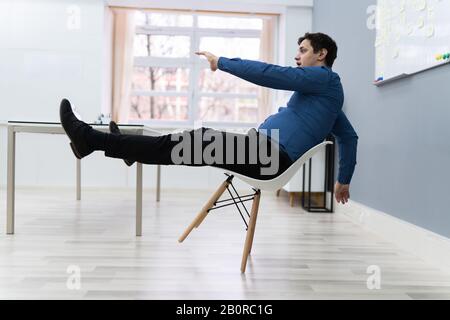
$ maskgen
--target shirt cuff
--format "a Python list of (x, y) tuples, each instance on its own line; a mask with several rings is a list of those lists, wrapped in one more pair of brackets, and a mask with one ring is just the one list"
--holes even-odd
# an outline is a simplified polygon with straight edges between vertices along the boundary
[(225, 62), (226, 58), (224, 57), (219, 57), (218, 62), (218, 69), (223, 71), (224, 66), (223, 65)]
[(349, 185), (351, 183), (352, 177), (347, 174), (339, 174), (338, 181), (340, 184), (345, 185)]

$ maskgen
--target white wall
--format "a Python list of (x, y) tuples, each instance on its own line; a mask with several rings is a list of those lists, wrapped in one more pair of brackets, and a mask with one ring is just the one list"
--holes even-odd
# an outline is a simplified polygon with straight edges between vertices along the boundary
[[(49, 121), (59, 121), (58, 109), (61, 98), (66, 97), (75, 105), (85, 120), (92, 121), (104, 110), (108, 100), (105, 96), (109, 86), (107, 52), (108, 42), (104, 35), (105, 13), (103, 0), (0, 0), (0, 120)], [(19, 134), (17, 138), (16, 163), (16, 184), (30, 186), (70, 186), (75, 184), (75, 160), (68, 146), (68, 139), (64, 136)], [(280, 62), (292, 65), (297, 48), (296, 43), (298, 36), (311, 29), (311, 1), (263, 1), (261, 7), (255, 6), (255, 0), (227, 2), (224, 8), (223, 2), (215, 1), (210, 3), (235, 12), (244, 5), (255, 9), (278, 10), (282, 14), (280, 34), (280, 48), (287, 47), (279, 53)], [(83, 160), (82, 182), (84, 186), (115, 187), (134, 187), (135, 168), (127, 169), (120, 160), (105, 159), (101, 152)], [(162, 171), (162, 187), (212, 189), (223, 177), (217, 169), (173, 167)], [(0, 182), (3, 187), (6, 183), (6, 131), (3, 127), (0, 131)], [(77, 30), (67, 30), (67, 7), (75, 4), (81, 9), (81, 28)], [(155, 168), (148, 166), (144, 168), (145, 186), (154, 187)], [(295, 7), (284, 7), (293, 4), (300, 5)], [(174, 6), (174, 1), (165, 2)], [(177, 2), (186, 6), (186, 2)]]
[(1, 119), (58, 120), (57, 113), (55, 107), (61, 97), (70, 97), (73, 102), (78, 105), (86, 116), (91, 118), (97, 115), (101, 100), (101, 91), (102, 75), (101, 71), (102, 51), (103, 6), (101, 1), (84, 0), (76, 1), (81, 10), (81, 29), (71, 31), (66, 28), (67, 18), (66, 8), (76, 2), (65, 0), (41, 0), (37, 1), (27, 0), (2, 0), (0, 14), (0, 28), (1, 32), (0, 51), (1, 64), (0, 89), (3, 93), (1, 102), (6, 104), (6, 108), (1, 108), (0, 115)]

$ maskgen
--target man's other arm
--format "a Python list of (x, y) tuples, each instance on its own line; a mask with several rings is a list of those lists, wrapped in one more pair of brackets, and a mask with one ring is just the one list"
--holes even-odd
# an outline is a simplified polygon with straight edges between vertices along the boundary
[(337, 139), (339, 154), (339, 167), (338, 180), (336, 184), (336, 200), (345, 204), (350, 196), (349, 193), (349, 186), (351, 182), (357, 162), (357, 146), (359, 138), (351, 124), (343, 111), (340, 111), (334, 125), (331, 134)]

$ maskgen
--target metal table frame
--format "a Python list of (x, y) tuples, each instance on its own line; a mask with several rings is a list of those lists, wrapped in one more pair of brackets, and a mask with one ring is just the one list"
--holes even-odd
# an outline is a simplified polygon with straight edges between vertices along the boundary
[[(8, 133), (7, 170), (7, 234), (12, 235), (15, 231), (15, 158), (16, 134), (19, 133), (58, 134), (65, 134), (65, 133), (60, 123), (30, 122), (9, 121), (7, 125)], [(143, 167), (141, 163), (136, 163), (136, 236), (142, 236), (142, 219)], [(120, 125), (119, 127), (122, 132), (128, 134), (148, 135), (150, 136), (159, 134), (160, 133), (142, 125)], [(81, 201), (81, 160), (76, 159), (76, 199)], [(158, 202), (160, 199), (160, 187), (161, 167), (157, 165), (156, 198)], [(99, 131), (109, 132), (107, 125), (95, 125), (94, 123), (93, 127)]]

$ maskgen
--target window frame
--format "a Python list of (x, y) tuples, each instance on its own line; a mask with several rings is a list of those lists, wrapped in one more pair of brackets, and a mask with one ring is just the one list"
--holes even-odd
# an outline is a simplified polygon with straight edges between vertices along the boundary
[[(193, 25), (189, 27), (141, 26), (136, 27), (135, 35), (142, 34), (173, 36), (186, 36), (190, 37), (190, 49), (188, 58), (141, 57), (134, 57), (133, 68), (136, 67), (166, 67), (187, 68), (189, 71), (189, 84), (187, 92), (169, 91), (153, 91), (133, 90), (130, 95), (159, 96), (165, 96), (188, 97), (188, 120), (180, 120), (130, 119), (128, 123), (148, 125), (154, 127), (189, 127), (197, 125), (201, 122), (201, 126), (214, 127), (247, 128), (257, 127), (258, 121), (253, 122), (215, 121), (203, 121), (195, 118), (198, 111), (200, 99), (204, 97), (255, 99), (259, 102), (259, 94), (231, 93), (221, 93), (201, 92), (197, 86), (201, 70), (210, 68), (208, 63), (205, 59), (201, 59), (194, 53), (199, 50), (200, 40), (203, 37), (244, 38), (256, 38), (261, 39), (261, 30), (253, 29), (230, 29), (202, 28), (198, 27), (198, 17), (204, 15), (210, 16), (212, 14), (208, 14), (185, 12), (193, 17)], [(247, 15), (214, 14), (215, 16), (234, 17), (250, 17)], [(257, 15), (251, 15), (252, 18), (265, 18)], [(259, 105), (255, 108), (258, 109)]]

